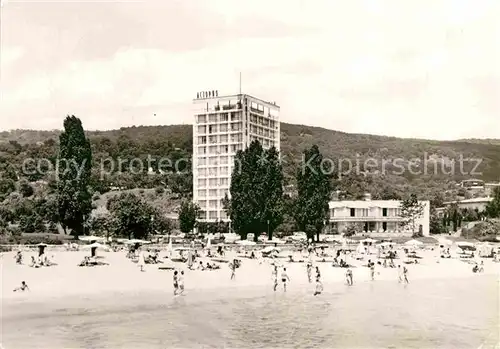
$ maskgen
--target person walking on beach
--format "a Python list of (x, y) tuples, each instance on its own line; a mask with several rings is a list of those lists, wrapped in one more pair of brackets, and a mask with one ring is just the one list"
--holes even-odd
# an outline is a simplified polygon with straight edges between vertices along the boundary
[(407, 266), (403, 266), (403, 274), (404, 282), (407, 284), (409, 284), (408, 275), (408, 269), (405, 267)]
[(179, 294), (182, 295), (184, 292), (184, 271), (181, 271), (179, 279), (179, 290), (180, 290)]
[(321, 276), (318, 265), (316, 268), (316, 286), (314, 296), (321, 294), (323, 290), (323, 286), (321, 282)]
[(231, 279), (232, 281), (235, 277), (236, 263), (236, 262), (234, 259), (233, 261), (230, 265), (231, 273)]
[(398, 281), (400, 284), (403, 280), (403, 275), (402, 270), (400, 265), (398, 265)]
[(287, 268), (283, 268), (283, 270), (281, 274), (281, 278), (283, 285), (284, 292), (286, 292), (287, 282), (287, 281), (289, 282), (290, 280), (287, 274), (286, 269)]
[(142, 272), (146, 271), (144, 270), (145, 264), (145, 260), (144, 253), (142, 249), (143, 248), (139, 249), (138, 260), (138, 266), (140, 267), (140, 271)]
[(177, 269), (176, 271), (174, 271), (173, 279), (174, 295), (177, 295), (178, 293), (179, 285), (178, 281), (179, 281), (178, 273)]
[(312, 281), (312, 265), (309, 261), (307, 264), (307, 272), (308, 282), (311, 283)]
[(274, 292), (275, 291), (277, 290), (278, 282), (278, 269), (276, 265), (275, 265), (272, 272), (273, 288)]
[(351, 268), (347, 268), (346, 273), (346, 279), (347, 285), (352, 286), (353, 284), (353, 276)]

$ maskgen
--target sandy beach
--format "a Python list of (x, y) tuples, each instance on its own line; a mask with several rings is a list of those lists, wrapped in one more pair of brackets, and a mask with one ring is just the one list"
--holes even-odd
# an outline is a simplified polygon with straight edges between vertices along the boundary
[[(2, 273), (2, 303), (6, 305), (17, 300), (46, 301), (50, 298), (58, 299), (68, 296), (84, 296), (101, 295), (107, 292), (127, 294), (132, 294), (147, 291), (161, 292), (168, 296), (173, 294), (172, 271), (157, 269), (162, 264), (146, 265), (146, 272), (141, 272), (136, 264), (127, 259), (124, 252), (98, 252), (109, 265), (93, 267), (78, 267), (77, 264), (90, 252), (86, 251), (70, 252), (50, 252), (46, 254), (53, 255), (57, 265), (52, 267), (32, 268), (26, 265), (16, 265), (14, 259), (15, 252), (3, 253), (0, 262)], [(259, 287), (272, 287), (271, 260), (260, 261), (243, 258), (241, 267), (236, 270), (236, 279), (230, 280), (231, 272), (227, 264), (221, 263), (221, 269), (212, 271), (190, 270), (182, 263), (173, 263), (178, 270), (184, 270), (186, 290), (195, 289), (199, 290), (208, 289)], [(419, 264), (406, 265), (410, 281), (424, 279), (473, 278), (472, 265), (458, 259), (437, 259), (437, 251), (423, 251), (419, 254), (423, 256)], [(290, 280), (289, 288), (314, 288), (313, 284), (308, 283), (305, 263), (290, 263), (285, 259), (277, 259), (287, 270)], [(327, 289), (329, 284), (345, 283), (345, 269), (332, 267), (331, 262), (319, 263), (314, 264), (319, 266), (322, 274), (322, 282)], [(347, 260), (356, 266), (353, 270), (354, 283), (371, 282), (370, 270), (362, 265), (369, 257), (364, 261)], [(396, 268), (387, 268), (377, 265), (375, 280), (392, 280), (397, 283), (398, 273)], [(500, 275), (500, 265), (485, 258), (485, 274)], [(26, 281), (30, 288), (31, 292), (11, 292), (14, 288), (20, 285), (21, 281)], [(36, 252), (28, 253), (24, 257), (24, 264)]]

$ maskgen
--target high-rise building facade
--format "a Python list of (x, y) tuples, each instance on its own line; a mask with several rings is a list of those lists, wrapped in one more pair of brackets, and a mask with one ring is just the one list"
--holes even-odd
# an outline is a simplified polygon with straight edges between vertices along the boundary
[(279, 152), (280, 146), (280, 133), (279, 114), (280, 108), (274, 103), (265, 101), (246, 94), (241, 94), (226, 96), (218, 96), (218, 91), (199, 93), (194, 103), (193, 144), (193, 201), (198, 204), (201, 210), (199, 220), (208, 222), (223, 221), (229, 221), (223, 206), (223, 200), (226, 194), (230, 196), (229, 191), (232, 171), (235, 167), (234, 160), (237, 151), (245, 149), (252, 141), (258, 140), (265, 149), (274, 146)]

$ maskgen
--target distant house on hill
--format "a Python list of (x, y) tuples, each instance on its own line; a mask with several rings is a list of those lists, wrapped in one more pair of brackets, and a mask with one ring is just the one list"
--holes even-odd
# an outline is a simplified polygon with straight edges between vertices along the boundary
[(476, 210), (480, 212), (484, 211), (487, 205), (493, 199), (490, 197), (482, 197), (480, 198), (475, 198), (462, 200), (445, 202), (443, 203), (444, 207), (445, 208), (449, 207), (454, 204), (456, 204), (457, 205), (459, 209), (465, 209)]

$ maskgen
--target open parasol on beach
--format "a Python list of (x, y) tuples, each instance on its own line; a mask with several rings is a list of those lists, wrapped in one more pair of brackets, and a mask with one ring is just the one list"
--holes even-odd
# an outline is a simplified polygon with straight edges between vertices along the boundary
[(85, 245), (83, 248), (92, 250), (91, 251), (91, 257), (95, 257), (96, 256), (96, 252), (97, 248), (102, 248), (106, 249), (108, 247), (105, 245), (101, 244), (97, 242), (96, 242), (89, 245)]
[(246, 240), (238, 240), (240, 241), (236, 241), (235, 243), (242, 246), (252, 246), (256, 245), (256, 243), (252, 241)]
[(408, 241), (404, 244), (407, 246), (420, 246), (424, 244), (420, 241), (413, 239)]
[(39, 257), (43, 255), (45, 250), (45, 249), (48, 245), (44, 243), (40, 243), (37, 245), (39, 253)]
[(95, 241), (101, 241), (101, 242), (105, 241), (105, 238), (96, 236), (80, 236), (77, 238), (81, 241), (90, 241), (88, 242)]
[(361, 240), (361, 242), (366, 243), (373, 243), (377, 242), (377, 240), (370, 238), (366, 238), (368, 239)]
[(456, 242), (457, 246), (463, 250), (474, 250), (476, 249), (474, 244), (470, 242), (463, 241), (461, 242)]
[(150, 244), (151, 242), (149, 241), (137, 239), (132, 239), (124, 242), (127, 244)]

